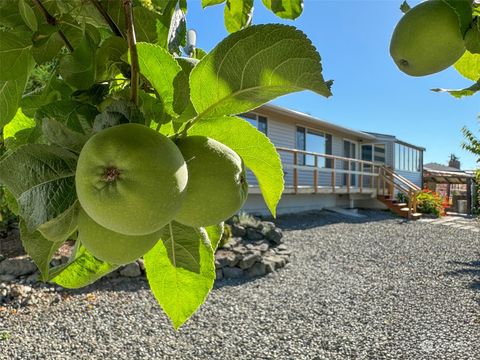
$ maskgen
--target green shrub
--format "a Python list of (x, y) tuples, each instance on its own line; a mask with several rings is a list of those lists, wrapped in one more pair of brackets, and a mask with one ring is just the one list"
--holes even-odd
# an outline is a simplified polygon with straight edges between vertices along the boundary
[(417, 210), (424, 214), (430, 214), (435, 216), (440, 217), (445, 215), (445, 210), (448, 205), (446, 201), (442, 196), (435, 192), (427, 189), (423, 189), (420, 193), (418, 193), (416, 197), (417, 201)]
[(249, 227), (256, 228), (259, 224), (260, 221), (253, 216), (244, 212), (240, 212), (239, 214), (232, 217), (232, 223), (234, 223), (240, 225), (244, 227)]

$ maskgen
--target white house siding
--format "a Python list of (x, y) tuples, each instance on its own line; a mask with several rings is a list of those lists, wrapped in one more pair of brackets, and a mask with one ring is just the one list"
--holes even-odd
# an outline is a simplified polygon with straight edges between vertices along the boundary
[[(299, 194), (295, 195), (291, 194), (284, 194), (277, 207), (277, 214), (280, 215), (312, 210), (321, 210), (325, 208), (338, 206), (337, 195), (331, 194)], [(247, 201), (241, 211), (253, 214), (256, 214), (265, 216), (270, 214), (264, 202), (262, 195), (258, 194), (249, 194)]]
[[(296, 127), (300, 126), (324, 132), (328, 134), (332, 135), (332, 154), (338, 156), (344, 157), (344, 139), (355, 141), (360, 145), (362, 143), (361, 139), (356, 138), (351, 135), (328, 130), (319, 126), (315, 126), (309, 123), (305, 123), (300, 120), (290, 118), (286, 115), (271, 112), (267, 109), (256, 110), (255, 113), (267, 117), (267, 135), (275, 146), (296, 149)], [(313, 186), (314, 173), (313, 166), (311, 170), (298, 170), (298, 185), (302, 186)], [(332, 186), (331, 171), (328, 169), (318, 169), (318, 186)], [(284, 170), (285, 172), (285, 182), (286, 186), (293, 187), (293, 169), (286, 166)], [(293, 154), (281, 151), (279, 151), (283, 164), (293, 164)], [(340, 172), (336, 172), (336, 185), (340, 186), (344, 185), (344, 175)], [(346, 166), (346, 162), (337, 160), (334, 167), (338, 170), (344, 170)], [(258, 184), (253, 174), (249, 172), (248, 177), (248, 181), (250, 185), (256, 185)], [(361, 147), (359, 146), (357, 150), (357, 158), (360, 158)], [(359, 171), (359, 165), (352, 163), (352, 166), (357, 166), (357, 171)], [(372, 142), (364, 139), (363, 143)]]
[(415, 184), (420, 187), (422, 187), (423, 183), (422, 185), (423, 176), (422, 173), (418, 172), (414, 172), (404, 171), (395, 170), (395, 171), (398, 175), (402, 176), (407, 179), (411, 181)]

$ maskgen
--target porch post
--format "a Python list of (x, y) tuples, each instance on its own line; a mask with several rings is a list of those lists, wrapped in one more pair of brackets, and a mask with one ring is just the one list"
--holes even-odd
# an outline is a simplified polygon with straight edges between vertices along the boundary
[(472, 178), (467, 178), (467, 205), (468, 213), (469, 215), (473, 213), (473, 209), (472, 192)]

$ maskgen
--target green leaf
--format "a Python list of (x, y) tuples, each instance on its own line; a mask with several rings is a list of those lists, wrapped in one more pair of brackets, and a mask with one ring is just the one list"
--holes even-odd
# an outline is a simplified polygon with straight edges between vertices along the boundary
[(59, 72), (63, 79), (70, 85), (78, 89), (87, 89), (94, 83), (96, 75), (95, 55), (96, 49), (92, 40), (88, 34), (85, 34), (83, 39), (73, 52), (74, 53), (66, 54), (60, 61)]
[(36, 113), (35, 117), (37, 121), (41, 126), (42, 132), (46, 139), (52, 144), (58, 145), (74, 152), (79, 153), (92, 131), (93, 122), (98, 112), (94, 106), (70, 100), (64, 100), (51, 103), (41, 107)]
[(173, 108), (176, 113), (181, 115), (180, 118), (175, 120), (182, 122), (193, 118), (196, 114), (195, 110), (191, 102), (190, 97), (190, 89), (189, 78), (191, 72), (198, 62), (198, 60), (190, 58), (177, 58), (177, 62), (181, 67), (181, 71), (177, 75), (174, 80), (174, 97)]
[(140, 71), (149, 81), (162, 99), (165, 111), (173, 116), (177, 115), (173, 108), (175, 90), (174, 85), (174, 81), (176, 77), (181, 71), (182, 69), (175, 60), (172, 55), (160, 46), (146, 43), (138, 43), (137, 48), (139, 61)]
[(224, 229), (224, 223), (219, 223), (221, 224), (205, 227), (205, 229), (208, 235), (213, 252), (217, 250), (218, 246), (223, 235)]
[(461, 32), (463, 36), (464, 36), (472, 21), (472, 0), (442, 0), (446, 3), (455, 11), (458, 17)]
[(321, 73), (322, 69), (319, 55), (306, 36), (301, 32), (290, 26), (276, 24), (252, 26), (232, 34), (221, 42), (216, 48), (202, 59), (192, 72), (190, 78), (191, 98), (199, 117), (214, 117), (241, 113), (255, 108), (279, 96), (294, 92), (308, 89), (327, 97), (331, 95), (328, 83), (324, 81)]
[(93, 125), (93, 131), (96, 132), (100, 131), (106, 128), (129, 122), (132, 123), (139, 123), (144, 124), (145, 122), (143, 115), (137, 107), (130, 102), (119, 100), (115, 101), (106, 107), (104, 111), (96, 116)]
[(217, 5), (222, 3), (226, 1), (224, 0), (202, 0), (202, 7), (204, 8), (210, 6)]
[(3, 132), (3, 136), (6, 149), (13, 150), (20, 146), (33, 141), (34, 136), (34, 132), (36, 124), (34, 120), (28, 117), (23, 113), (21, 108), (18, 108), (15, 117), (4, 127)]
[(25, 0), (19, 0), (18, 3), (19, 11), (22, 18), (25, 23), (32, 31), (36, 31), (38, 26), (37, 20), (35, 16), (34, 12), (30, 6), (30, 5), (26, 4)]
[(168, 41), (168, 50), (172, 53), (177, 54), (181, 54), (180, 46), (185, 46), (186, 42), (186, 16), (182, 9), (176, 8), (171, 19)]
[(270, 10), (277, 16), (284, 19), (290, 19), (292, 20), (298, 18), (302, 14), (303, 8), (303, 0), (262, 0), (264, 5)]
[(70, 129), (81, 134), (86, 135), (90, 134), (92, 131), (93, 122), (98, 113), (97, 109), (94, 106), (70, 100), (62, 100), (60, 101), (52, 102), (41, 107), (37, 111), (34, 118), (40, 123), (48, 119), (51, 120), (55, 120), (63, 124)]
[(195, 124), (189, 131), (189, 135), (203, 135), (214, 139), (226, 145), (236, 152), (243, 160), (245, 164), (254, 174), (258, 180), (259, 186), (267, 206), (274, 217), (276, 214), (276, 207), (284, 190), (284, 183), (282, 166), (280, 158), (274, 146), (267, 137), (252, 126), (248, 122), (236, 117), (220, 117), (206, 119)]
[(173, 221), (163, 229), (160, 240), (144, 257), (147, 276), (152, 292), (163, 309), (177, 330), (192, 315), (205, 300), (213, 285), (215, 274), (214, 255), (205, 230), (187, 227)]
[(128, 48), (125, 39), (115, 36), (113, 36), (106, 39), (101, 45), (97, 52), (96, 59), (96, 64), (97, 68), (96, 73), (96, 81), (99, 82), (103, 80), (107, 80), (115, 77), (119, 72), (118, 67), (122, 62), (121, 57), (127, 52)]
[(80, 288), (91, 284), (105, 275), (113, 271), (119, 267), (118, 265), (107, 263), (97, 259), (92, 255), (91, 255), (81, 244), (76, 252), (74, 260), (66, 265), (62, 266), (55, 271), (54, 276), (49, 280), (65, 288), (75, 289), (76, 288)]
[(33, 63), (33, 58), (31, 54), (31, 42), (27, 39), (23, 37), (23, 38), (14, 33), (8, 32), (1, 32), (0, 51), (1, 64), (0, 69), (0, 80), (13, 80), (21, 78), (26, 74), (28, 68), (31, 68), (31, 64)]
[(57, 31), (55, 27), (47, 24), (40, 24), (38, 30), (35, 34), (33, 38), (33, 43), (32, 54), (35, 60), (38, 64), (42, 64), (47, 62), (51, 60), (58, 55), (64, 45), (63, 41)]
[(19, 226), (20, 230), (22, 244), (25, 250), (30, 256), (40, 271), (42, 275), (41, 277), (43, 281), (47, 280), (49, 276), (50, 261), (55, 253), (61, 246), (63, 242), (53, 242), (46, 239), (39, 231), (31, 232), (27, 229), (24, 221), (20, 220)]
[(454, 65), (455, 69), (463, 76), (471, 80), (476, 81), (480, 80), (480, 54), (473, 54), (466, 50), (464, 54)]
[(24, 22), (20, 14), (18, 5), (16, 0), (2, 0), (0, 3), (0, 25), (10, 28), (17, 28), (25, 23)]
[(20, 215), (24, 219), (29, 231), (34, 231), (41, 225), (60, 215), (65, 211), (75, 202), (76, 198), (74, 179), (77, 159), (75, 155), (63, 149), (52, 146), (37, 144), (27, 144), (2, 157), (0, 163), (0, 180), (14, 195), (19, 205)]
[(207, 52), (200, 48), (197, 48), (195, 49), (194, 58), (200, 60), (204, 58), (207, 54)]
[(0, 129), (7, 123), (13, 119), (16, 113), (24, 90), (27, 83), (28, 77), (27, 73), (15, 80), (0, 81)]
[(58, 78), (56, 74), (53, 73), (44, 88), (39, 93), (35, 92), (34, 94), (23, 96), (20, 103), (22, 110), (26, 115), (30, 117), (34, 117), (37, 110), (46, 104), (52, 103), (64, 99), (70, 99), (72, 94), (72, 90), (62, 79)]
[(75, 201), (73, 205), (71, 206), (64, 212), (55, 218), (39, 226), (38, 231), (48, 240), (54, 242), (63, 242), (69, 238), (77, 229), (77, 219), (80, 207), (78, 201)]
[(8, 209), (15, 215), (18, 216), (19, 211), (18, 206), (18, 204), (15, 198), (11, 192), (8, 189), (4, 188), (3, 190), (5, 201), (6, 204)]
[(165, 6), (162, 12), (162, 15), (158, 18), (156, 22), (157, 42), (158, 45), (168, 50), (168, 45), (170, 28), (172, 17), (176, 7), (177, 1), (168, 1)]
[(157, 40), (156, 22), (159, 16), (156, 12), (149, 10), (141, 6), (136, 6), (133, 10), (136, 37), (139, 42), (155, 43)]
[(463, 89), (445, 89), (441, 88), (431, 89), (432, 91), (437, 92), (446, 92), (455, 97), (456, 98), (461, 98), (465, 96), (472, 96), (476, 94), (476, 93), (480, 91), (480, 81), (477, 82), (471, 86)]
[(477, 20), (472, 22), (471, 27), (467, 32), (464, 39), (466, 49), (471, 53), (474, 54), (480, 54), (480, 18), (477, 17), (476, 19)]
[(228, 0), (224, 8), (224, 20), (226, 29), (231, 33), (238, 31), (250, 25), (252, 20), (253, 12), (253, 0)]

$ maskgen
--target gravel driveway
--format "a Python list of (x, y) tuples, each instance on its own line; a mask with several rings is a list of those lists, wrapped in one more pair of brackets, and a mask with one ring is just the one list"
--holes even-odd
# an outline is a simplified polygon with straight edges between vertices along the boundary
[(156, 303), (143, 279), (107, 279), (80, 292), (63, 292), (62, 300), (48, 306), (29, 307), (15, 314), (9, 313), (0, 318), (0, 326), (9, 334), (0, 341), (0, 359), (292, 359), (480, 359), (480, 234), (471, 231), (416, 222), (406, 222), (382, 212), (367, 212), (368, 220), (346, 218), (326, 212), (312, 214), (282, 218), (277, 222), (285, 231), (285, 242), (293, 251), (291, 263), (277, 273), (247, 282), (222, 281), (217, 283), (215, 289), (199, 312), (176, 333)]

